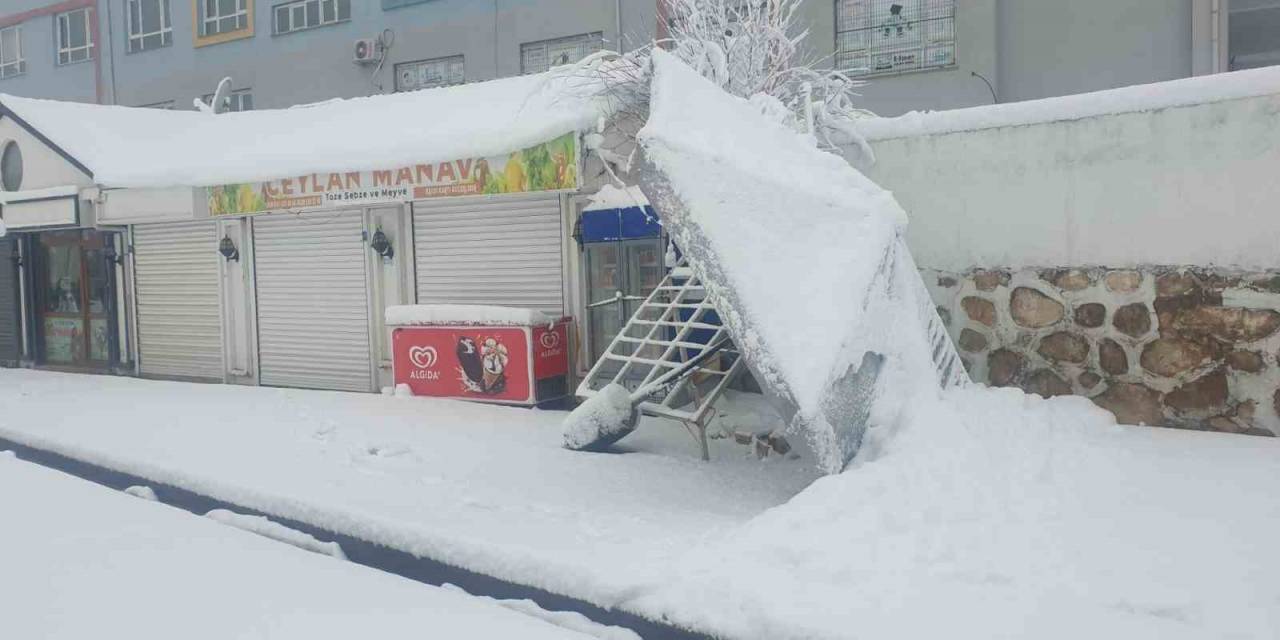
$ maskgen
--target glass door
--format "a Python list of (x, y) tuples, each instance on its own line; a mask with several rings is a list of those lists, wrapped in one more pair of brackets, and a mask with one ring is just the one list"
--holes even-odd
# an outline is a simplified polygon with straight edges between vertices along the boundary
[(90, 230), (74, 230), (40, 233), (36, 244), (36, 287), (39, 339), (39, 360), (43, 364), (76, 368), (105, 369), (111, 358), (113, 285), (109, 257), (110, 235)]
[(590, 348), (593, 361), (598, 360), (627, 321), (662, 279), (664, 272), (662, 244), (659, 238), (593, 243), (585, 245)]

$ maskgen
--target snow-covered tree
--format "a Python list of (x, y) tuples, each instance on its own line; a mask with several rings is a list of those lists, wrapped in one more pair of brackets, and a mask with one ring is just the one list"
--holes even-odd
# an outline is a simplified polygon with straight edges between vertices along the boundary
[[(802, 23), (799, 9), (805, 0), (660, 0), (668, 34), (651, 45), (665, 48), (728, 92), (750, 101), (766, 115), (812, 137), (820, 147), (852, 153), (851, 160), (859, 164), (871, 162), (871, 151), (854, 128), (854, 120), (870, 114), (856, 106), (860, 83), (835, 70), (825, 68), (801, 46), (809, 31)], [(624, 55), (603, 51), (579, 63), (578, 70), (602, 80), (616, 113), (635, 116), (631, 121), (643, 123), (648, 101), (648, 58), (651, 49), (647, 47)]]

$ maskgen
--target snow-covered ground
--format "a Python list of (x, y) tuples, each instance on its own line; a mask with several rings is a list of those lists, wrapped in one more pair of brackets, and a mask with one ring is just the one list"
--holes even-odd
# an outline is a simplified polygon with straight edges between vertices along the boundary
[(0, 453), (0, 594), (0, 637), (22, 639), (135, 638), (139, 640), (257, 638), (497, 638), (584, 639), (592, 637), (454, 590), (433, 587), (285, 545), (169, 507), (118, 492)]
[(561, 449), (560, 413), (380, 396), (160, 382), (0, 369), (0, 436), (189, 488), (269, 513), (318, 524), (497, 576), (736, 638), (1080, 638), (1280, 638), (1280, 442), (1272, 439), (1112, 425), (1109, 416), (1078, 397), (1046, 401), (1011, 390), (966, 389), (914, 400), (903, 415), (883, 418), (849, 471), (816, 480), (803, 460), (750, 460), (736, 446), (717, 440), (713, 463), (700, 463), (691, 440), (672, 425), (648, 424), (626, 440), (627, 455), (573, 453)]

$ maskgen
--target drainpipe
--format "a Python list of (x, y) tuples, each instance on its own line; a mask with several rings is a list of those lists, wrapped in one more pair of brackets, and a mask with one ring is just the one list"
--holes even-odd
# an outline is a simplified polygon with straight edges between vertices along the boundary
[(1221, 33), (1222, 29), (1221, 10), (1221, 0), (1211, 0), (1211, 36), (1212, 58), (1212, 73), (1218, 73), (1226, 70), (1222, 68), (1221, 44)]
[(622, 0), (615, 0), (615, 36), (617, 41), (615, 44), (615, 50), (619, 53), (623, 53), (622, 44), (623, 37), (622, 30), (622, 19), (621, 15), (622, 7)]

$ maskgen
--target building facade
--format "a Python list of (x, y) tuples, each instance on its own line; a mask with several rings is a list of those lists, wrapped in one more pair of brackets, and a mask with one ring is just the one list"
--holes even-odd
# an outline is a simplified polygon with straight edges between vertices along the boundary
[[(276, 108), (340, 97), (352, 97), (504, 77), (541, 70), (602, 48), (629, 50), (665, 33), (658, 0), (142, 0), (7, 0), (0, 9), (0, 93), (121, 105), (190, 108), (193, 100), (208, 97), (224, 76), (234, 79), (230, 109)], [(870, 81), (863, 91), (866, 108), (886, 117), (912, 110), (945, 109), (1056, 96), (1260, 66), (1280, 61), (1280, 0), (1089, 0), (1077, 2), (994, 0), (808, 0), (801, 9), (807, 56)]]

